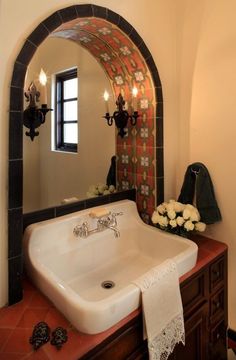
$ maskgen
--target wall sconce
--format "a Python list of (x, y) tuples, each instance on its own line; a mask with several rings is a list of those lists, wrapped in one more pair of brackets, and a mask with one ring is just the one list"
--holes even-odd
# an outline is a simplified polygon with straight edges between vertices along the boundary
[(40, 84), (42, 85), (41, 96), (41, 108), (37, 108), (36, 102), (39, 102), (40, 97), (40, 93), (33, 82), (30, 85), (28, 89), (24, 94), (27, 102), (29, 102), (28, 107), (24, 110), (23, 115), (23, 124), (30, 130), (25, 132), (26, 136), (30, 137), (33, 142), (34, 137), (39, 135), (39, 132), (34, 130), (39, 127), (44, 123), (47, 112), (52, 111), (52, 109), (47, 108), (47, 97), (46, 88), (47, 78), (45, 72), (41, 69), (39, 77)]
[(116, 102), (117, 110), (112, 114), (114, 115), (110, 115), (109, 110), (108, 103), (109, 95), (107, 91), (104, 92), (104, 98), (106, 106), (106, 113), (104, 117), (107, 121), (107, 125), (112, 126), (114, 119), (115, 123), (115, 124), (119, 131), (118, 130), (118, 135), (119, 135), (123, 138), (127, 133), (128, 132), (123, 129), (127, 126), (129, 118), (132, 126), (135, 126), (137, 122), (137, 119), (139, 115), (137, 110), (137, 96), (138, 90), (134, 87), (132, 91), (133, 97), (133, 107), (134, 109), (133, 114), (130, 115), (127, 110), (124, 109), (125, 103), (125, 101), (122, 95), (120, 93), (119, 95)]

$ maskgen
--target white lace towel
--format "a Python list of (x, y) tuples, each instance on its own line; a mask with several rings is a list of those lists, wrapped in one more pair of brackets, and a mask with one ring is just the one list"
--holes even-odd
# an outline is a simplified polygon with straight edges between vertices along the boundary
[(185, 345), (185, 337), (182, 302), (180, 293), (178, 273), (176, 265), (172, 260), (167, 260), (162, 264), (154, 268), (133, 282), (136, 285), (141, 289), (142, 297), (144, 335), (148, 342), (149, 356), (150, 360), (166, 360), (169, 356), (177, 343), (181, 342)]

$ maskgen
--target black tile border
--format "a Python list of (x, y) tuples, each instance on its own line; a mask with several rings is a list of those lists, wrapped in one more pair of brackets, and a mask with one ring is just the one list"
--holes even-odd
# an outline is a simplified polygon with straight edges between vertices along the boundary
[[(31, 60), (34, 54), (37, 49), (37, 47), (32, 43), (28, 40), (27, 39), (23, 46), (18, 56), (17, 57), (16, 62), (18, 62), (27, 66)], [(25, 86), (24, 85), (24, 82), (23, 81), (21, 87)]]
[(36, 46), (40, 45), (46, 38), (49, 34), (50, 33), (48, 29), (45, 27), (43, 23), (40, 23), (30, 35), (28, 38), (29, 42), (30, 42)]
[(49, 33), (53, 31), (62, 24), (62, 19), (58, 12), (55, 12), (43, 21), (42, 24), (48, 29)]
[(11, 141), (9, 141), (9, 160), (18, 159), (22, 159), (23, 149), (22, 140), (23, 142), (23, 135), (22, 137), (23, 129), (23, 116), (22, 112), (10, 112), (9, 119), (9, 139), (11, 139)]
[(90, 17), (94, 16), (93, 11), (93, 9), (94, 5), (90, 4), (82, 4), (80, 5), (76, 5), (77, 16), (80, 18), (83, 17)]
[(104, 19), (107, 19), (107, 8), (100, 6), (96, 5), (92, 5), (93, 12), (93, 16), (96, 17)]
[(23, 184), (22, 179), (23, 181), (23, 162), (20, 158), (20, 160), (13, 160), (9, 161), (9, 185), (8, 200), (9, 210), (22, 207), (22, 202)]
[(76, 7), (77, 6), (73, 5), (62, 9), (58, 11), (59, 14), (62, 19), (63, 23), (70, 21), (78, 17)]
[[(23, 180), (22, 161), (22, 137), (23, 127), (22, 120), (24, 79), (27, 68), (37, 48), (48, 35), (64, 22), (79, 18), (95, 16), (104, 19), (119, 27), (133, 42), (138, 48), (145, 60), (152, 77), (156, 97), (157, 105), (156, 111), (157, 115), (157, 124), (161, 125), (157, 133), (157, 142), (156, 146), (163, 146), (163, 100), (161, 83), (155, 63), (149, 50), (143, 40), (133, 27), (122, 17), (118, 14), (107, 8), (90, 4), (82, 4), (80, 5), (74, 5), (58, 10), (42, 21), (32, 32), (27, 38), (18, 55), (15, 62), (12, 77), (10, 91), (9, 141), (9, 187), (8, 222), (9, 226), (13, 226), (14, 222), (18, 222), (16, 235), (10, 228), (8, 241), (9, 249), (9, 304), (13, 304), (21, 299), (22, 295), (21, 278), (22, 258), (20, 254), (21, 250), (21, 240), (18, 234), (20, 226), (20, 214), (22, 207), (22, 184)], [(70, 204), (62, 206), (47, 209), (24, 215), (24, 226), (32, 222), (40, 221), (64, 214), (76, 211), (83, 204)], [(96, 200), (85, 200), (85, 206), (89, 207), (104, 203), (120, 200), (128, 195), (125, 190), (123, 194), (117, 193), (110, 197)], [(164, 197), (164, 181), (163, 177), (157, 177), (157, 203)], [(159, 160), (156, 167), (157, 176), (159, 172), (159, 166), (163, 174), (163, 158), (160, 162), (163, 152), (157, 156)], [(12, 258), (12, 254), (18, 255)], [(134, 195), (131, 190), (133, 201)]]
[(14, 68), (13, 71), (11, 86), (20, 87), (21, 87), (24, 82), (27, 69), (27, 66), (24, 64), (18, 63), (20, 62), (15, 62)]
[(24, 231), (26, 227), (33, 223), (36, 223), (42, 221), (48, 220), (54, 218), (55, 218), (55, 208), (53, 207), (45, 209), (44, 209), (28, 213), (24, 214), (23, 215), (23, 231)]
[(117, 201), (128, 199), (129, 200), (136, 201), (136, 189), (132, 189), (102, 196), (91, 198), (76, 202), (70, 204), (57, 206), (46, 209), (36, 211), (25, 214), (23, 214), (23, 230), (31, 224), (58, 217), (82, 210), (97, 206), (104, 205)]
[(23, 227), (22, 208), (18, 208), (16, 209), (8, 210), (8, 232), (9, 236), (8, 253), (8, 258), (16, 257), (17, 256), (21, 255), (22, 249), (22, 233)]
[(12, 305), (18, 302), (22, 299), (23, 295), (22, 281), (23, 267), (23, 260), (22, 255), (18, 255), (18, 256), (10, 258), (9, 257), (8, 264), (8, 278), (10, 286), (9, 285), (8, 293), (9, 299), (7, 304)]

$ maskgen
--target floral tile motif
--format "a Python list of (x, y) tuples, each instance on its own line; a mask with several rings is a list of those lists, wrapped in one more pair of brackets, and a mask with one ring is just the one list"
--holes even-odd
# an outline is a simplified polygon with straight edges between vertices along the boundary
[[(119, 28), (103, 19), (91, 17), (92, 18), (75, 19), (66, 24), (62, 24), (59, 28), (55, 30), (52, 36), (62, 36), (62, 33), (88, 49), (93, 56), (101, 63), (110, 79), (116, 99), (121, 92), (126, 102), (126, 108), (129, 113), (138, 110), (139, 115), (136, 126), (132, 126), (128, 121), (127, 130), (127, 135), (123, 138), (117, 136), (117, 179), (119, 189), (125, 190), (129, 188), (136, 187), (138, 196), (138, 208), (145, 218), (154, 210), (155, 205), (156, 193), (155, 171), (156, 165), (155, 155), (156, 137), (156, 107), (155, 90), (152, 81), (151, 74), (143, 57), (137, 48), (127, 35), (122, 32)], [(135, 86), (138, 90), (136, 101), (132, 95), (132, 89)], [(114, 103), (114, 109), (109, 112), (111, 113), (116, 110)]]
[(144, 176), (153, 177), (155, 176), (155, 160), (154, 151), (156, 150), (151, 147), (141, 146), (137, 146), (136, 149), (136, 156), (137, 160), (136, 169), (136, 173), (139, 174), (143, 175), (145, 173), (146, 175)]

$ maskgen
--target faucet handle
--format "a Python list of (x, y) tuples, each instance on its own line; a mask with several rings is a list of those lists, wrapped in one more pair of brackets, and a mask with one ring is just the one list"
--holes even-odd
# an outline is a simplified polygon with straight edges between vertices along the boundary
[(77, 225), (73, 230), (73, 234), (78, 237), (78, 236), (84, 238), (86, 238), (88, 236), (89, 232), (88, 224), (87, 222), (83, 222), (82, 225)]
[(123, 212), (115, 212), (110, 215), (117, 217), (116, 216), (124, 215), (123, 214)]
[(111, 214), (111, 221), (115, 227), (116, 225), (117, 227), (117, 221), (116, 217), (124, 214), (122, 213), (124, 212), (115, 212)]

